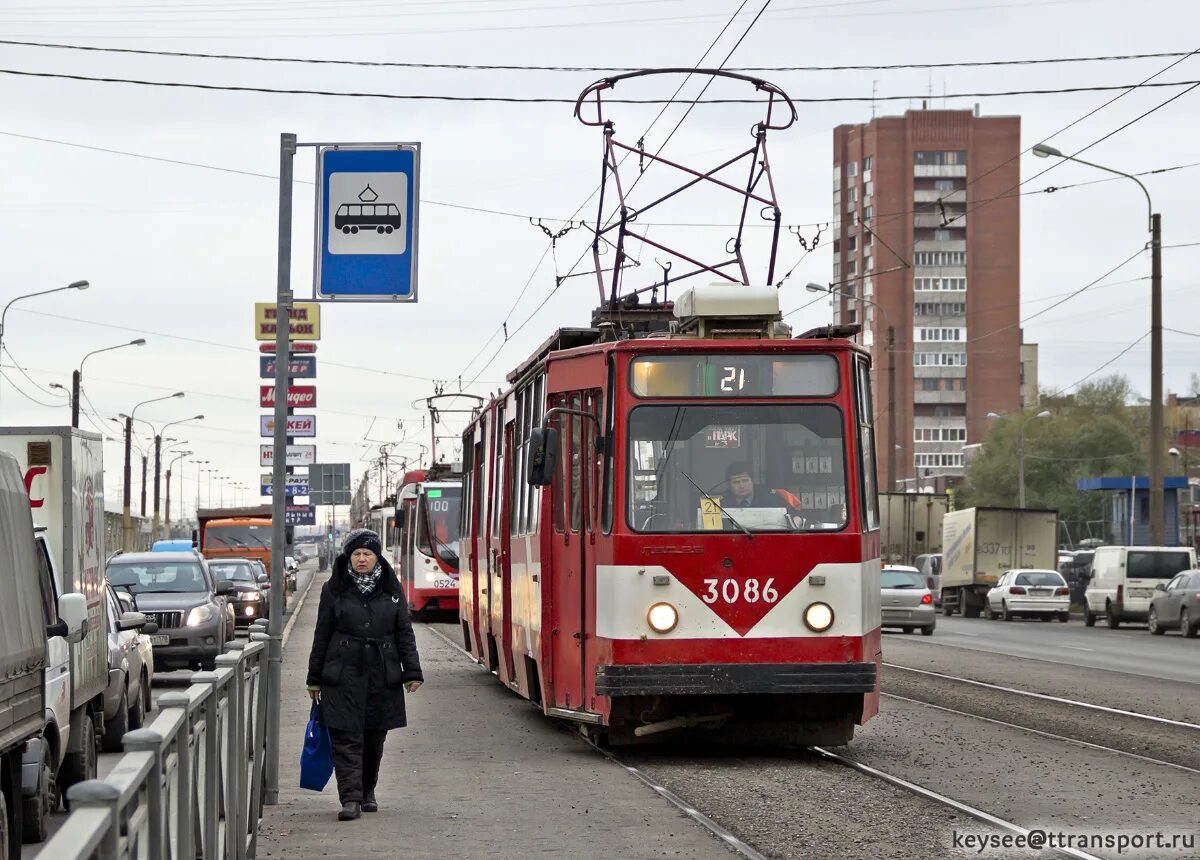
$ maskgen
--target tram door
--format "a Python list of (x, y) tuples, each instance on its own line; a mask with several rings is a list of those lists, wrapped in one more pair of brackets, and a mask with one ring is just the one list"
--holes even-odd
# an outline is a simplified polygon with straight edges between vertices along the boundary
[[(577, 415), (561, 415), (557, 423), (560, 433), (560, 455), (552, 489), (552, 512), (554, 525), (552, 598), (554, 610), (554, 680), (555, 698), (559, 706), (575, 710), (585, 710), (587, 650), (586, 600), (588, 572), (592, 564), (594, 516), (591, 503), (591, 447), (595, 432), (590, 421)], [(573, 410), (594, 410), (594, 395), (590, 392), (575, 392), (559, 396), (556, 405)]]

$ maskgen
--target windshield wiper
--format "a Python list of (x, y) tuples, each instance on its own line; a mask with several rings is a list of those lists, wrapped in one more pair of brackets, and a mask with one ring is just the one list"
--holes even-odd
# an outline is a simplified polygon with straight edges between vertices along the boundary
[(753, 535), (751, 531), (744, 526), (725, 510), (716, 497), (706, 495), (704, 490), (685, 472), (681, 468), (680, 473), (700, 494), (702, 498), (708, 498), (714, 503), (722, 515), (726, 517), (740, 530), (746, 535), (748, 539), (753, 540)]

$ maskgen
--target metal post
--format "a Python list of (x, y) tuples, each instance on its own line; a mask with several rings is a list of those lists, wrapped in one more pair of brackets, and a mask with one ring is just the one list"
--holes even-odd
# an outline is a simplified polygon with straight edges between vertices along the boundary
[(1162, 317), (1161, 226), (1161, 216), (1154, 212), (1151, 216), (1151, 244), (1152, 260), (1151, 283), (1151, 355), (1149, 476), (1150, 486), (1149, 490), (1150, 544), (1156, 546), (1165, 545), (1163, 458), (1164, 454), (1163, 395), (1162, 390), (1163, 364)]
[(128, 552), (132, 550), (131, 493), (131, 455), (132, 417), (127, 416), (125, 423), (124, 454), (123, 524), (123, 534), (122, 547), (123, 551)]
[(164, 536), (169, 539), (171, 532), (170, 524), (171, 520), (171, 502), (170, 497), (172, 473), (172, 469), (168, 468), (165, 472), (164, 478), (165, 482), (164, 517)]
[(142, 453), (141, 458), (142, 463), (140, 497), (140, 517), (145, 518), (147, 511), (147, 478), (148, 456)]
[(1018, 508), (1025, 509), (1025, 485), (1024, 462), (1024, 442), (1025, 422), (1023, 419), (1019, 425), (1018, 433), (1017, 452), (1018, 484)]
[(71, 399), (72, 417), (72, 428), (79, 428), (80, 414), (80, 409), (79, 405), (81, 390), (81, 371), (77, 369), (72, 372), (72, 395)]
[(268, 676), (268, 719), (264, 803), (275, 806), (279, 796), (279, 745), (281, 700), (282, 628), (284, 609), (286, 534), (285, 526), (286, 486), (287, 379), (290, 348), (290, 313), (292, 302), (290, 271), (292, 248), (292, 203), (294, 156), (296, 149), (296, 135), (283, 132), (280, 139), (279, 203), (276, 323), (274, 428), (272, 472), (272, 536), (270, 610), (268, 619), (269, 647)]
[(161, 434), (156, 434), (154, 441), (155, 446), (153, 511), (152, 541), (159, 540), (160, 512), (161, 470)]
[(896, 393), (895, 372), (894, 327), (889, 325), (887, 331), (888, 368), (887, 375), (888, 422), (887, 488), (887, 492), (895, 492), (896, 482), (896, 448), (897, 444), (896, 433), (896, 404), (895, 399)]

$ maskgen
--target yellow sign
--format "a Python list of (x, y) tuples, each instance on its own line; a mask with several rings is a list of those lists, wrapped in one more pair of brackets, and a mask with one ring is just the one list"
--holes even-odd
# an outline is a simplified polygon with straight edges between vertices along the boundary
[[(320, 341), (320, 304), (313, 302), (298, 302), (293, 304), (290, 313), (290, 339), (294, 341)], [(277, 306), (273, 303), (255, 303), (255, 336), (257, 340), (272, 341), (276, 339)]]
[(705, 530), (723, 530), (722, 516), (719, 501), (711, 497), (703, 497), (701, 500), (701, 506), (702, 528)]

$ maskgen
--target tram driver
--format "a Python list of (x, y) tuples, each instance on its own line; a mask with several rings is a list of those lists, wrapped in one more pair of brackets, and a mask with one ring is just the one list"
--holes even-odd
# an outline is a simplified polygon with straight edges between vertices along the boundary
[(790, 515), (796, 516), (801, 513), (802, 506), (799, 498), (785, 489), (776, 489), (760, 492), (755, 488), (751, 465), (744, 461), (730, 463), (726, 470), (726, 481), (729, 491), (720, 499), (723, 508), (786, 507)]

